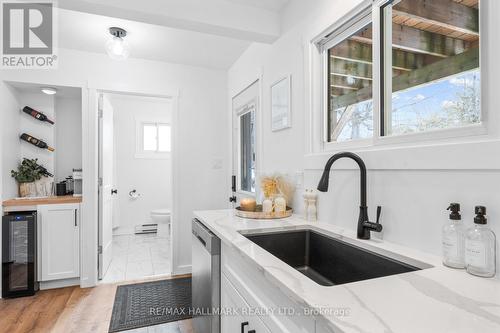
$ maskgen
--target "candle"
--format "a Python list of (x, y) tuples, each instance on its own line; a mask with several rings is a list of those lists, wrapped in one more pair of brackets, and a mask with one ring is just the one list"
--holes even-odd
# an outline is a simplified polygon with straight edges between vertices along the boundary
[(273, 204), (272, 200), (269, 199), (265, 199), (262, 204), (262, 209), (263, 213), (268, 214), (272, 213), (273, 209)]
[(276, 198), (274, 202), (275, 206), (275, 212), (278, 213), (284, 213), (286, 210), (286, 200), (284, 197), (280, 196)]
[(242, 200), (241, 198), (240, 205), (241, 209), (245, 211), (255, 211), (256, 205), (256, 200), (252, 198), (243, 198)]

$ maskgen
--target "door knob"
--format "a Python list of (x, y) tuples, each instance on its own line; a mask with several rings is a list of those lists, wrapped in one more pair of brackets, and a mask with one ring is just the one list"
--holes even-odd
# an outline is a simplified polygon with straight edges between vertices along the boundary
[(112, 196), (114, 194), (117, 194), (117, 189), (112, 189), (111, 192)]

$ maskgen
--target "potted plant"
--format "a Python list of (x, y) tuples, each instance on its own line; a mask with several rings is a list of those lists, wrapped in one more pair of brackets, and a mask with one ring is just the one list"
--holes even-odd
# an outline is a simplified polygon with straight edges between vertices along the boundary
[(43, 175), (43, 167), (37, 164), (37, 159), (30, 159), (24, 158), (20, 165), (18, 167), (17, 171), (11, 169), (11, 176), (18, 182), (19, 186), (19, 193), (20, 197), (27, 197), (36, 196), (37, 192), (35, 182), (41, 179)]

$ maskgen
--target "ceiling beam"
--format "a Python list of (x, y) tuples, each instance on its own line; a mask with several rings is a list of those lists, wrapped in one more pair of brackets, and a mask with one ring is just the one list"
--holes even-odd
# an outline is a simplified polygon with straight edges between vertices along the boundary
[[(393, 78), (392, 87), (393, 92), (400, 91), (431, 82), (464, 72), (478, 68), (479, 64), (479, 48), (473, 48), (461, 54), (438, 61), (427, 66), (398, 76)], [(372, 98), (372, 87), (367, 87), (351, 93), (335, 98), (332, 104), (333, 109), (341, 108), (364, 101), (368, 100)]]
[[(470, 47), (470, 43), (459, 39), (449, 37), (435, 33), (397, 24), (392, 24), (392, 36), (393, 48), (402, 50), (414, 53), (418, 53), (443, 58), (461, 53)], [(368, 29), (356, 35), (352, 36), (351, 39), (363, 43), (372, 44), (372, 29)]]
[(361, 79), (357, 79), (353, 77), (341, 76), (332, 74), (329, 81), (330, 87), (335, 88), (349, 90), (358, 90), (372, 85), (371, 80)]
[(357, 62), (353, 62), (343, 59), (334, 59), (330, 58), (330, 74), (343, 77), (349, 77), (355, 79), (372, 81), (372, 65), (364, 63)]
[[(353, 40), (345, 40), (330, 50), (330, 58), (372, 65), (372, 45), (368, 43), (363, 43)], [(419, 68), (436, 61), (440, 58), (431, 55), (409, 52), (395, 48), (392, 53), (393, 60), (392, 62), (394, 70), (405, 71), (410, 71)]]
[(139, 1), (133, 0), (64, 0), (58, 2), (58, 6), (63, 9), (105, 16), (163, 26), (176, 29), (180, 29), (215, 35), (254, 42), (272, 43), (279, 38), (281, 29), (279, 13), (262, 8), (221, 0), (204, 1), (192, 0), (143, 0)]
[(472, 35), (479, 36), (479, 13), (478, 9), (469, 7), (451, 0), (442, 0), (438, 1), (432, 0), (404, 0), (395, 5), (392, 9), (394, 14), (400, 15), (426, 22), (434, 25)]

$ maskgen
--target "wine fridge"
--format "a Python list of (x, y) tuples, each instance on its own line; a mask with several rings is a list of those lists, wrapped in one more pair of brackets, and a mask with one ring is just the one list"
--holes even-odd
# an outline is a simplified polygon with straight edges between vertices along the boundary
[(37, 275), (37, 246), (36, 242), (37, 226), (37, 217), (36, 212), (21, 212), (3, 216), (2, 221), (2, 297), (9, 298), (34, 295), (38, 288)]

